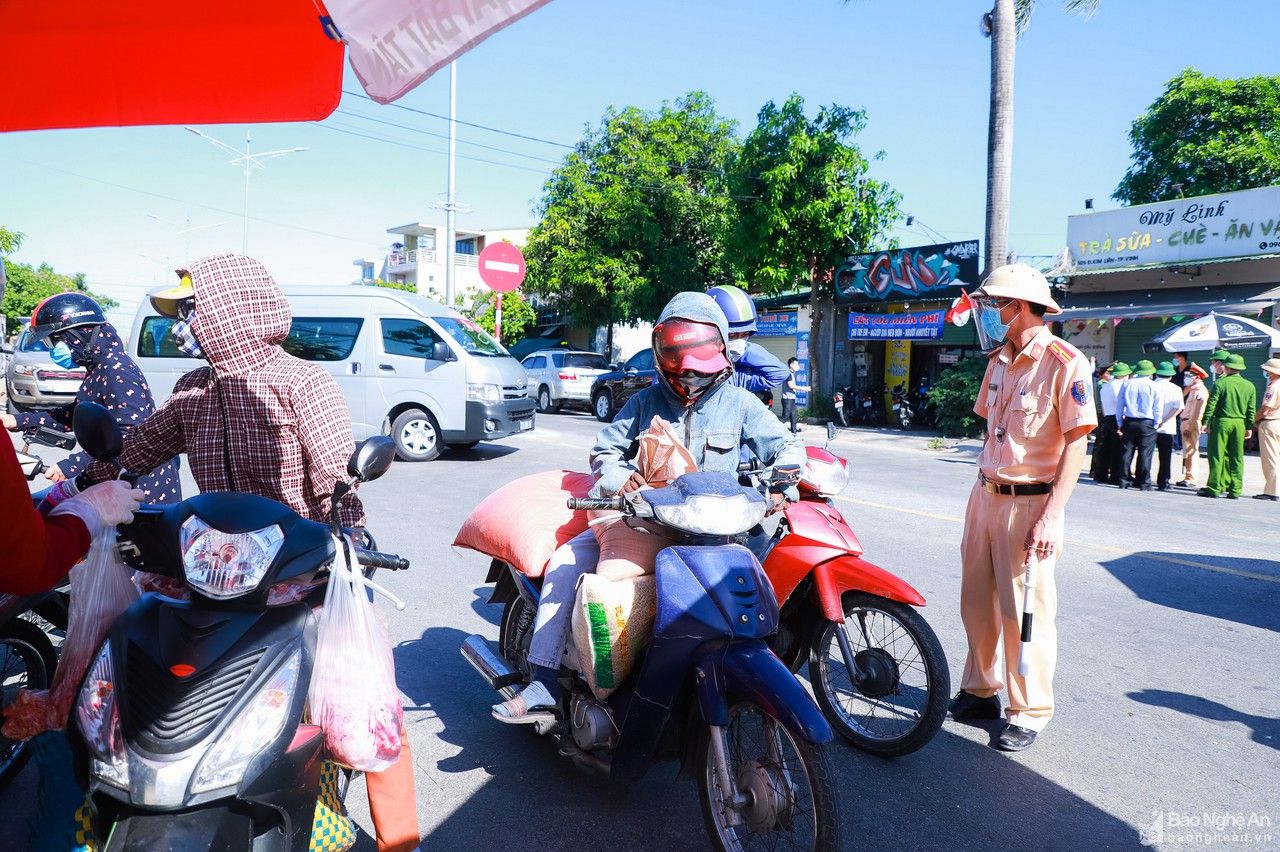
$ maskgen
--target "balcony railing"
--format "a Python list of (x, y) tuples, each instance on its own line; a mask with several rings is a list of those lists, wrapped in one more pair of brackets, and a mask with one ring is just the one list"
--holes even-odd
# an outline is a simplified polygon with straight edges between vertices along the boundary
[[(387, 255), (387, 266), (413, 265), (421, 263), (434, 264), (438, 263), (436, 250), (417, 249), (400, 252), (392, 252)], [(473, 268), (478, 268), (478, 255), (455, 254), (454, 263), (456, 267)]]

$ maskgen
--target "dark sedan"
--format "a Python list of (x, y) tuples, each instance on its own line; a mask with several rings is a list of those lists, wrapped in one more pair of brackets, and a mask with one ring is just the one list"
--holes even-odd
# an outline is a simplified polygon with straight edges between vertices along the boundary
[(593, 383), (591, 390), (591, 405), (597, 419), (609, 423), (632, 395), (653, 383), (656, 376), (653, 354), (651, 349), (644, 349), (630, 357), (621, 367), (598, 376)]

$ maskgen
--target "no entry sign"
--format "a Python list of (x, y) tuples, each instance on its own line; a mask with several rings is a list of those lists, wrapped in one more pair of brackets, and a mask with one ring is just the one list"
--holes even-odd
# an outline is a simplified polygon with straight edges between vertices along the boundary
[(478, 259), (479, 274), (483, 282), (495, 292), (507, 292), (517, 289), (524, 280), (526, 273), (526, 263), (521, 251), (513, 244), (505, 242), (497, 242), (487, 245), (481, 252)]

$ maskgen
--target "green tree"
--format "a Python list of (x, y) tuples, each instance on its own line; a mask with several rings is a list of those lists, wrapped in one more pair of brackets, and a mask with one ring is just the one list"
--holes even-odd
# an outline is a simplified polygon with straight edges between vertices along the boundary
[[(806, 117), (804, 99), (794, 93), (780, 106), (770, 101), (760, 110), (757, 126), (747, 138), (735, 165), (733, 183), (738, 215), (731, 242), (732, 255), (743, 279), (771, 294), (807, 283), (811, 288), (811, 350), (829, 356), (832, 346), (829, 318), (834, 297), (829, 274), (848, 254), (870, 251), (884, 244), (885, 233), (899, 217), (900, 196), (885, 183), (869, 178), (869, 162), (853, 140), (866, 127), (866, 112), (837, 105), (821, 108), (813, 119)], [(811, 385), (829, 393), (828, 370), (821, 357), (810, 359)]]
[(981, 388), (981, 384), (988, 361), (984, 358), (970, 357), (961, 360), (943, 371), (927, 394), (937, 413), (937, 425), (940, 432), (947, 437), (972, 437), (981, 434), (985, 422), (974, 412), (973, 407)]
[(575, 323), (589, 326), (654, 319), (674, 293), (733, 281), (723, 244), (735, 209), (728, 192), (728, 170), (739, 146), (734, 123), (716, 114), (712, 99), (703, 92), (693, 92), (652, 112), (633, 107), (607, 110), (598, 128), (590, 130), (547, 180), (537, 210), (541, 217), (526, 245), (527, 272), (525, 288), (559, 306)]
[[(6, 321), (6, 328), (12, 331), (24, 320), (29, 319), (36, 306), (47, 297), (61, 292), (74, 291), (82, 292), (96, 300), (106, 310), (117, 307), (118, 303), (114, 299), (89, 292), (82, 273), (68, 275), (55, 272), (51, 266), (43, 263), (38, 267), (4, 258), (6, 285), (0, 307)], [(0, 255), (17, 250), (23, 240), (23, 235), (0, 227)]]
[(1132, 163), (1112, 197), (1127, 205), (1157, 202), (1178, 196), (1177, 184), (1187, 197), (1259, 187), (1280, 183), (1280, 76), (1258, 76), (1240, 79), (1217, 79), (1187, 68), (1168, 82), (1163, 93), (1133, 122), (1129, 135), (1133, 148)]
[[(513, 342), (521, 338), (525, 330), (533, 326), (536, 321), (536, 311), (524, 300), (519, 291), (510, 291), (502, 295), (502, 322), (501, 337), (504, 341)], [(495, 294), (485, 291), (478, 295), (466, 313), (489, 334), (495, 334)]]

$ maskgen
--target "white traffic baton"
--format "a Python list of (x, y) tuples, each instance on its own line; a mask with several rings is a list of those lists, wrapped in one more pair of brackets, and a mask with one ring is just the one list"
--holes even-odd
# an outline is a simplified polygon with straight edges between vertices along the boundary
[(1028, 676), (1030, 669), (1029, 653), (1032, 636), (1033, 618), (1032, 608), (1034, 599), (1035, 579), (1035, 571), (1038, 561), (1034, 551), (1029, 549), (1024, 570), (1024, 588), (1023, 609), (1021, 627), (1021, 641), (1018, 666), (1018, 674), (1024, 678)]

